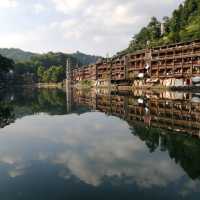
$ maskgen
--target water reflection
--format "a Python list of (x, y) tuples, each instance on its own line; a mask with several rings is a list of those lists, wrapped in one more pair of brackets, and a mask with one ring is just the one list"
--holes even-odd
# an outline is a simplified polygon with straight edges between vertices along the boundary
[[(0, 131), (0, 197), (9, 199), (64, 199), (68, 198), (79, 199), (85, 198), (94, 199), (125, 199), (169, 199), (199, 199), (200, 173), (199, 165), (200, 161), (200, 140), (191, 136), (199, 133), (198, 111), (199, 105), (197, 98), (194, 103), (193, 94), (136, 92), (132, 95), (107, 94), (100, 91), (96, 92), (90, 91), (85, 92), (76, 90), (71, 91), (71, 100), (66, 102), (66, 94), (61, 91), (50, 91), (46, 90), (38, 91), (14, 91), (4, 94), (1, 100), (3, 106), (6, 102), (10, 112), (4, 112), (2, 107), (2, 118), (8, 118), (12, 119), (11, 124), (7, 123)], [(3, 191), (6, 196), (1, 196)], [(6, 113), (11, 113), (8, 117)]]
[(143, 122), (146, 126), (166, 129), (178, 132), (192, 134), (190, 135), (200, 136), (200, 94), (196, 94), (164, 91), (166, 92), (139, 91), (135, 91), (132, 95), (117, 94), (109, 94), (96, 93), (91, 91), (91, 93), (75, 90), (73, 93), (73, 99), (75, 104), (88, 106), (91, 109), (95, 109), (108, 114), (109, 115), (116, 116), (123, 119), (131, 124), (135, 122)]

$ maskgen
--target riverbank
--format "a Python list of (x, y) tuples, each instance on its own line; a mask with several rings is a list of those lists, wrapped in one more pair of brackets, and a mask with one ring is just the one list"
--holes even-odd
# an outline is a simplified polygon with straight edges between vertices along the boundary
[[(195, 85), (187, 86), (165, 86), (158, 84), (129, 85), (112, 84), (100, 85), (96, 84), (96, 82), (95, 81), (91, 82), (87, 82), (83, 81), (76, 84), (71, 84), (71, 88), (72, 87), (79, 89), (104, 89), (116, 92), (120, 91), (123, 92), (125, 91), (130, 92), (134, 90), (141, 90), (148, 91), (146, 90), (163, 91), (181, 91), (196, 92), (200, 92), (200, 86), (193, 86)], [(24, 84), (18, 85), (20, 84), (15, 85), (13, 84), (9, 85), (5, 84), (1, 84), (0, 87), (1, 90), (6, 88), (15, 87), (31, 88), (48, 89), (65, 89), (66, 87), (65, 81), (57, 83), (40, 83)]]
[(152, 84), (136, 85), (124, 85), (110, 84), (109, 86), (107, 85), (98, 85), (94, 83), (90, 84), (78, 83), (71, 86), (74, 87), (78, 89), (107, 89), (113, 91), (127, 91), (138, 90), (142, 90), (147, 91), (145, 90), (163, 91), (182, 91), (195, 92), (200, 91), (200, 86), (196, 86), (192, 85), (188, 86), (164, 86), (160, 84), (150, 85)]
[(61, 82), (62, 83), (37, 83), (34, 85), (38, 88), (42, 88), (51, 89), (52, 88), (53, 89), (57, 89), (55, 88), (61, 89), (65, 87), (65, 84)]

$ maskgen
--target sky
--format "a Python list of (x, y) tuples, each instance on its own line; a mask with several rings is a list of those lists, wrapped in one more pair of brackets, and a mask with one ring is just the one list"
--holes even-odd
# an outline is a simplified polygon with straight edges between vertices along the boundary
[(108, 55), (112, 55), (121, 50), (127, 47), (133, 35), (137, 33), (141, 28), (147, 24), (152, 16), (156, 16), (160, 19), (165, 16), (170, 16), (172, 12), (184, 0), (0, 0), (0, 48), (20, 48), (24, 50), (41, 53), (45, 53), (50, 51), (70, 53), (80, 51), (85, 53), (99, 55), (103, 56)]

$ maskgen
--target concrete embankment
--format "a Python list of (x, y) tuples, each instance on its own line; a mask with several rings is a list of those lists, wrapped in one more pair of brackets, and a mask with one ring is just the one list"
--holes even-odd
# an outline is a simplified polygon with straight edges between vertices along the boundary
[(72, 87), (74, 87), (78, 89), (107, 89), (113, 91), (124, 91), (141, 90), (148, 90), (165, 91), (189, 91), (193, 92), (200, 91), (200, 86), (191, 85), (189, 86), (185, 85), (187, 86), (181, 85), (183, 86), (166, 86), (159, 84), (150, 84), (128, 85), (122, 85), (112, 84), (108, 87), (107, 85), (97, 85), (99, 86), (92, 84), (94, 85), (80, 84), (72, 85)]
[(45, 88), (50, 89), (53, 88), (51, 89), (59, 88), (60, 88), (60, 89), (65, 87), (65, 84), (63, 83), (38, 83), (34, 85), (38, 88)]

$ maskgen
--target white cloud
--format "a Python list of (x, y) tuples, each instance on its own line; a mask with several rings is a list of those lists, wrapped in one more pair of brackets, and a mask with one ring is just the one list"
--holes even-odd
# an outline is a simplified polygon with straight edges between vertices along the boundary
[(34, 5), (34, 10), (36, 13), (37, 14), (44, 12), (46, 9), (46, 8), (43, 4), (37, 3)]
[(8, 33), (1, 33), (0, 31), (0, 48), (4, 48), (4, 47), (8, 48), (12, 48), (16, 47), (21, 48), (25, 50), (36, 52), (44, 53), (49, 51), (53, 51), (51, 50), (54, 49), (54, 51), (60, 51), (60, 46), (57, 46), (57, 50), (56, 47), (56, 43), (59, 45), (63, 43), (63, 41), (58, 40), (58, 35), (62, 35), (61, 34), (55, 25), (51, 24), (53, 25), (46, 25), (40, 26), (36, 28), (33, 30), (26, 30), (22, 32), (13, 32), (6, 34)]
[[(130, 40), (134, 33), (138, 32), (140, 28), (146, 24), (152, 15), (158, 16), (162, 16), (171, 14), (171, 11), (183, 0), (177, 0), (173, 1), (167, 0), (162, 1), (152, 0), (153, 1), (145, 0), (136, 0), (132, 1), (128, 0), (109, 0), (111, 1), (103, 0), (76, 0), (72, 1), (66, 0), (52, 0), (55, 5), (57, 10), (66, 15), (66, 17), (71, 19), (65, 19), (59, 24), (66, 24), (62, 29), (63, 34), (66, 40), (74, 42), (74, 47), (83, 51), (86, 51), (94, 53), (99, 52), (97, 53), (106, 55), (106, 52), (115, 53), (115, 52), (127, 47)], [(72, 19), (74, 23), (68, 23)], [(80, 48), (76, 45), (79, 44)]]
[(62, 12), (67, 13), (71, 11), (72, 10), (80, 9), (80, 8), (83, 4), (84, 6), (87, 1), (88, 0), (86, 0), (52, 0), (53, 2), (54, 4), (55, 2), (56, 8), (56, 9)]
[(4, 33), (0, 33), (0, 43), (1, 47), (8, 47), (8, 48), (16, 46), (20, 46), (27, 42), (27, 37), (25, 37), (25, 34), (19, 33), (10, 33), (8, 34)]
[(18, 5), (18, 1), (16, 0), (1, 0), (0, 3), (0, 8), (12, 8), (17, 6)]
[[(127, 47), (131, 37), (135, 34), (144, 26), (145, 26), (153, 15), (161, 18), (166, 15), (170, 15), (171, 13), (183, 0), (163, 0), (161, 1), (155, 0), (75, 0), (46, 0), (41, 4), (39, 0), (38, 3), (27, 3), (13, 15), (16, 19), (14, 19), (19, 26), (11, 31), (10, 20), (7, 21), (10, 23), (5, 23), (5, 26), (9, 27), (9, 32), (5, 33), (5, 29), (3, 28), (5, 34), (0, 44), (2, 48), (12, 46), (22, 48), (26, 50), (43, 51), (59, 51), (70, 52), (79, 50), (86, 53), (97, 54), (104, 56), (108, 53), (113, 54)], [(17, 0), (0, 0), (0, 6), (17, 6)], [(27, 17), (27, 9), (33, 9), (35, 13), (40, 14), (37, 19), (29, 17)], [(26, 23), (34, 24), (32, 28)], [(7, 12), (2, 17), (8, 16)], [(43, 12), (47, 10), (52, 12)], [(20, 27), (21, 24), (24, 27)], [(9, 18), (10, 14), (6, 19)]]

